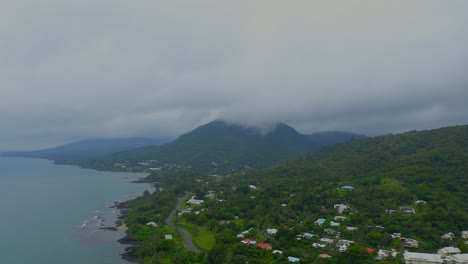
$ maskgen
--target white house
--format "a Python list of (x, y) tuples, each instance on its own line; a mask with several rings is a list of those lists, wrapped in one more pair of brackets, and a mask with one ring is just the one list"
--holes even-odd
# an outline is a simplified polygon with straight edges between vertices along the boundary
[(335, 204), (334, 206), (334, 210), (335, 208), (340, 214), (343, 213), (344, 210), (348, 210), (349, 208), (350, 207), (344, 204)]
[(452, 239), (456, 236), (451, 232), (447, 233), (440, 237), (443, 239), (446, 240), (454, 240)]
[(199, 205), (203, 203), (204, 202), (203, 200), (199, 200), (195, 199), (195, 196), (193, 196), (185, 203)]
[(460, 254), (461, 252), (459, 248), (451, 247), (446, 247), (439, 249), (437, 253), (438, 254), (445, 257), (446, 256), (454, 255), (456, 254)]
[(465, 239), (468, 239), (468, 230), (464, 231), (461, 232), (461, 237)]
[(314, 243), (311, 245), (315, 248), (324, 248), (327, 246), (325, 244), (315, 243)]
[(276, 229), (267, 229), (267, 232), (268, 234), (273, 236), (277, 234), (276, 233), (279, 231)]
[(404, 254), (405, 264), (434, 264), (443, 263), (441, 256), (436, 254), (419, 253), (409, 252), (405, 252)]
[(399, 253), (393, 249), (391, 251), (389, 250), (379, 249), (378, 254), (377, 252), (378, 256), (380, 256), (384, 259), (390, 256), (395, 257)]
[(158, 225), (154, 222), (149, 222), (145, 225), (150, 226), (157, 227)]
[(447, 256), (448, 262), (446, 263), (453, 264), (468, 264), (468, 254), (455, 254), (457, 255), (452, 255), (448, 257)]
[(427, 202), (423, 200), (419, 200), (415, 201), (415, 204), (427, 204)]
[(320, 241), (326, 243), (330, 244), (334, 242), (332, 239), (328, 238), (321, 238)]

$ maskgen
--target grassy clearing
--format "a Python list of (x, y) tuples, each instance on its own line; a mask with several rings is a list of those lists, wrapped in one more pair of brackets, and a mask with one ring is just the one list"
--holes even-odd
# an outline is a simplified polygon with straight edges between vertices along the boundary
[(186, 223), (179, 223), (179, 226), (185, 229), (191, 234), (193, 242), (196, 246), (202, 250), (207, 251), (211, 250), (214, 246), (216, 241), (215, 240), (215, 233), (211, 232), (212, 231), (207, 230), (207, 228), (203, 226), (197, 226), (197, 225), (185, 222)]

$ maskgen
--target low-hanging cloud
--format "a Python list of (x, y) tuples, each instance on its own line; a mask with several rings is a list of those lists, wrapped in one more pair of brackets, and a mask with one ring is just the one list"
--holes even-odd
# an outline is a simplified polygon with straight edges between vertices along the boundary
[(172, 138), (212, 119), (224, 119), (252, 126), (284, 121), (305, 133), (320, 130), (345, 130), (374, 135), (468, 123), (468, 28), (468, 1), (403, 0), (385, 1), (363, 0), (337, 1), (268, 1), (258, 0), (222, 2), (210, 0), (192, 1), (93, 1), (25, 0), (0, 3), (0, 123), (0, 149), (43, 147), (89, 137), (145, 136)]

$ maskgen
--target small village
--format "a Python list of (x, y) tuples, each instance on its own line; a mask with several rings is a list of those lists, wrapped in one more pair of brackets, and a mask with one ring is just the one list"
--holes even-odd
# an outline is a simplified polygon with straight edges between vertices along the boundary
[[(346, 204), (334, 204), (335, 216), (331, 218), (317, 218), (314, 222), (315, 228), (306, 232), (296, 233), (294, 245), (298, 247), (303, 246), (302, 252), (310, 247), (314, 248), (320, 258), (329, 259), (347, 252), (352, 246), (358, 243), (348, 238), (355, 232), (359, 232), (360, 226), (350, 226), (345, 224), (348, 217), (358, 211)], [(365, 253), (372, 255), (375, 262), (384, 262), (388, 260), (400, 260), (407, 264), (419, 264), (442, 263), (455, 264), (468, 263), (468, 253), (462, 253), (458, 247), (443, 247), (432, 253), (416, 252), (421, 242), (414, 238), (408, 237), (401, 233), (395, 232), (388, 234), (393, 240), (392, 244), (400, 246), (394, 248), (364, 247)], [(266, 241), (278, 241), (279, 227), (269, 227), (263, 230), (255, 230), (254, 226), (240, 232), (236, 236), (238, 242), (248, 247), (269, 251), (273, 254), (283, 254), (283, 248), (273, 246), (273, 244)], [(217, 198), (217, 191), (208, 190), (203, 199), (197, 199), (196, 195), (185, 201), (188, 207), (179, 212), (179, 216), (190, 214), (198, 215), (202, 212), (210, 209), (205, 201), (214, 200), (217, 206), (226, 200)], [(407, 205), (403, 205), (396, 209), (385, 210), (384, 214), (416, 214), (414, 207)], [(441, 240), (452, 241), (457, 236), (453, 233), (441, 234)], [(251, 184), (247, 186), (250, 190), (249, 199), (255, 199), (255, 193), (259, 188)], [(301, 256), (288, 255), (287, 258), (289, 263), (297, 263), (301, 262)], [(465, 240), (464, 244), (468, 244), (468, 230), (460, 232), (459, 237)], [(223, 225), (235, 221), (241, 221), (237, 215), (231, 220), (221, 220), (218, 224)], [(336, 189), (348, 191), (354, 190), (353, 186), (345, 185)], [(422, 200), (416, 200), (413, 204), (427, 204)], [(197, 183), (207, 185), (210, 183), (197, 179)], [(285, 208), (289, 204), (283, 203), (278, 206)], [(374, 226), (375, 229), (385, 229), (381, 226)], [(293, 226), (287, 231), (292, 231), (297, 227)], [(237, 186), (232, 186), (233, 190), (237, 190)], [(301, 221), (297, 226), (303, 226)]]

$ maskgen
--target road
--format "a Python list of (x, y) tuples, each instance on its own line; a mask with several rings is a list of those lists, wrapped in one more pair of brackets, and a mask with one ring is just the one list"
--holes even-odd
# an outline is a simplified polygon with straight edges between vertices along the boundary
[(166, 217), (165, 224), (170, 227), (174, 228), (182, 234), (184, 238), (184, 244), (186, 248), (193, 252), (194, 252), (198, 253), (202, 251), (196, 247), (193, 243), (190, 235), (188, 231), (182, 228), (177, 227), (176, 225), (172, 223), (172, 219), (174, 216), (176, 212), (180, 207), (183, 201), (187, 198), (188, 194), (187, 194), (182, 197), (178, 199), (176, 206), (171, 212), (167, 218)]

